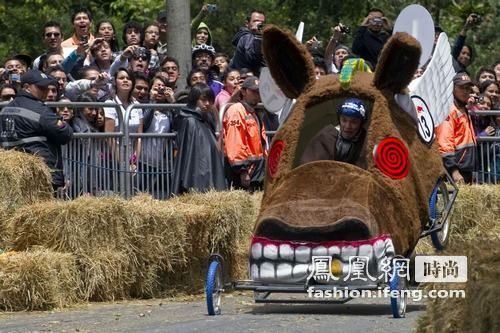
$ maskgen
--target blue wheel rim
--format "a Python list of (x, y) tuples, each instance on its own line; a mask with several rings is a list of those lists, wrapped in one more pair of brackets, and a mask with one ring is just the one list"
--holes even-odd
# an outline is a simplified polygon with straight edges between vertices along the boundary
[[(406, 301), (403, 297), (393, 297), (391, 292), (391, 305), (392, 313), (394, 318), (403, 318), (405, 315), (406, 305), (401, 303)], [(398, 276), (398, 268), (394, 266), (393, 272), (393, 276), (391, 277), (390, 284), (389, 286), (391, 291), (395, 290), (399, 291), (403, 289), (400, 288), (400, 281), (401, 277)], [(403, 307), (402, 311), (401, 307)]]
[(220, 309), (218, 304), (214, 304), (219, 301), (214, 298), (214, 292), (217, 292), (216, 288), (216, 284), (217, 280), (218, 270), (220, 270), (220, 263), (217, 261), (212, 261), (209, 266), (208, 272), (207, 273), (206, 286), (205, 290), (206, 294), (207, 309), (208, 315), (212, 315), (211, 316), (220, 314)]

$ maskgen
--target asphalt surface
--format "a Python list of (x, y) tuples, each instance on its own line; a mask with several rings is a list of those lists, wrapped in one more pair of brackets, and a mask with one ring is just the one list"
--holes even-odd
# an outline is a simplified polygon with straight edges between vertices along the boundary
[(160, 299), (109, 303), (92, 303), (68, 309), (46, 312), (34, 312), (0, 313), (0, 333), (13, 332), (132, 332), (250, 332), (395, 332), (410, 332), (415, 330), (417, 319), (425, 310), (425, 304), (409, 302), (405, 319), (393, 319), (388, 299), (356, 299), (344, 304), (309, 304), (305, 305), (257, 304), (253, 303), (253, 294), (238, 292), (224, 295), (221, 315), (211, 317), (206, 314), (206, 305), (203, 295), (189, 297), (179, 300)]

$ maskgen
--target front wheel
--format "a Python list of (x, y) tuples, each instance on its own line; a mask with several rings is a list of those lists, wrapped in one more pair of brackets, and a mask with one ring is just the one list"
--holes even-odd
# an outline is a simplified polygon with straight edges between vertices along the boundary
[(221, 314), (221, 308), (220, 308), (223, 289), (223, 280), (221, 262), (215, 260), (210, 263), (207, 274), (206, 285), (205, 289), (206, 293), (207, 308), (208, 314), (212, 316)]
[[(399, 276), (398, 271), (405, 269), (399, 266), (394, 266), (393, 271), (393, 275), (390, 281), (391, 301), (391, 305), (392, 313), (394, 318), (404, 318), (406, 311), (406, 294), (402, 293), (402, 291), (406, 290), (406, 278), (403, 276)], [(392, 295), (395, 293), (397, 295)]]

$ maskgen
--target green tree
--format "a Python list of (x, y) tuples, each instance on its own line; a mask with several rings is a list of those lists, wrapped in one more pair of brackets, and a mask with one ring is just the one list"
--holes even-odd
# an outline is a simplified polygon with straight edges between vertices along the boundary
[[(362, 1), (346, 0), (340, 1), (328, 0), (254, 0), (250, 2), (243, 2), (231, 0), (190, 0), (191, 12), (194, 17), (200, 10), (204, 2), (218, 4), (218, 12), (205, 15), (204, 22), (208, 24), (213, 34), (213, 42), (216, 50), (225, 52), (232, 56), (234, 48), (231, 43), (233, 36), (242, 25), (248, 12), (252, 7), (266, 11), (267, 21), (295, 31), (300, 21), (305, 22), (304, 41), (314, 35), (326, 45), (330, 34), (330, 29), (340, 21), (352, 28), (351, 32), (344, 44), (351, 45), (356, 28), (361, 22), (369, 8), (376, 7), (383, 9), (388, 17), (394, 21), (400, 11), (406, 6), (415, 2), (408, 0), (374, 0)], [(47, 20), (57, 20), (62, 23), (65, 36), (71, 35), (70, 13), (74, 7), (84, 4), (95, 14), (94, 23), (103, 18), (109, 18), (114, 22), (120, 38), (122, 28), (125, 22), (132, 19), (142, 22), (154, 20), (158, 11), (165, 7), (165, 0), (37, 0), (6, 0), (0, 2), (0, 59), (21, 52), (35, 56), (43, 52), (41, 27)], [(430, 11), (434, 19), (447, 33), (451, 40), (455, 38), (468, 14), (475, 11), (483, 16), (483, 24), (468, 33), (467, 42), (473, 45), (477, 55), (471, 67), (472, 74), (482, 65), (489, 66), (499, 58), (499, 42), (500, 20), (495, 19), (500, 12), (500, 4), (498, 0), (479, 1), (475, 0), (424, 0), (419, 2)]]

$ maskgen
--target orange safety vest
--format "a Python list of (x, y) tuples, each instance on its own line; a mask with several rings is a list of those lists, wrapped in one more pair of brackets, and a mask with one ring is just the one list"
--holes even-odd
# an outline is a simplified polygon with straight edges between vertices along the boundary
[(267, 154), (268, 144), (265, 127), (263, 123), (259, 120), (257, 115), (250, 106), (245, 107), (241, 102), (229, 107), (225, 113), (223, 119), (224, 152), (231, 166), (249, 165), (253, 162), (264, 159)]
[(476, 149), (476, 138), (472, 122), (468, 113), (461, 111), (457, 106), (453, 105), (452, 109), (445, 121), (436, 128), (436, 134), (439, 146), (439, 151), (444, 161), (445, 167), (450, 170), (457, 169), (467, 171), (472, 171), (475, 169)]

